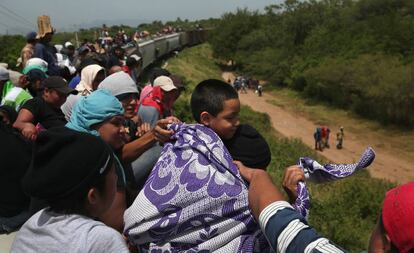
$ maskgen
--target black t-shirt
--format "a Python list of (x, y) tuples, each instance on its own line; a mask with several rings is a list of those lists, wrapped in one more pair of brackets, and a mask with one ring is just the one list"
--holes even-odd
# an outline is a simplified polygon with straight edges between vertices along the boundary
[(128, 135), (129, 135), (129, 142), (130, 142), (138, 138), (136, 135), (138, 128), (137, 130), (137, 125), (134, 121), (130, 119), (126, 119), (125, 122), (124, 126), (126, 130)]
[(34, 124), (40, 123), (46, 130), (52, 127), (57, 127), (64, 126), (67, 122), (63, 113), (60, 108), (56, 108), (49, 104), (40, 96), (28, 101), (21, 107), (30, 111), (34, 116)]
[(0, 217), (11, 217), (16, 215), (23, 211), (28, 209), (29, 202), (29, 198), (23, 191), (21, 185), (21, 180), (30, 164), (31, 156), (31, 143), (26, 141), (18, 132), (0, 122), (0, 163), (1, 161), (0, 170)]

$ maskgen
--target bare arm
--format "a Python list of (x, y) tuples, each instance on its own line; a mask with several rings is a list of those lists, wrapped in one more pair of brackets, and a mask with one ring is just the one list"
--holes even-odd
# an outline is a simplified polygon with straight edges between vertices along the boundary
[(32, 57), (33, 53), (33, 51), (27, 48), (25, 48), (22, 52), (22, 66), (26, 66), (26, 62)]
[(33, 125), (34, 120), (34, 116), (31, 111), (28, 110), (23, 108), (19, 112), (18, 116), (14, 124), (13, 123), (13, 127), (19, 130), (25, 138), (34, 141), (37, 137), (38, 132), (34, 124)]
[(245, 166), (240, 162), (236, 161), (235, 162), (238, 167), (243, 178), (250, 183), (248, 198), (249, 198), (249, 205), (256, 219), (258, 219), (261, 212), (269, 205), (274, 202), (279, 201), (283, 201), (284, 197), (274, 185), (270, 176), (267, 172), (259, 169), (252, 169)]
[[(311, 227), (306, 223), (305, 219), (286, 202), (281, 194), (273, 184), (271, 178), (267, 172), (262, 170), (248, 168), (244, 166), (239, 162), (235, 162), (239, 169), (242, 176), (250, 183), (249, 192), (249, 204), (254, 216), (260, 224), (261, 228), (273, 250), (282, 253), (305, 252), (322, 252), (343, 253), (344, 251), (332, 243), (327, 239), (322, 237)], [(296, 182), (301, 176), (297, 173), (295, 166), (291, 166), (286, 171), (289, 175), (285, 176), (285, 181)]]
[(122, 149), (122, 161), (129, 163), (135, 160), (143, 153), (153, 145), (156, 141), (155, 137), (152, 131), (145, 133), (142, 137), (141, 137), (135, 140), (124, 145)]
[(155, 127), (150, 131), (146, 133), (139, 138), (131, 142), (124, 145), (122, 149), (122, 160), (127, 163), (131, 162), (135, 160), (143, 153), (151, 147), (157, 141), (162, 143), (168, 141), (171, 137), (173, 133), (171, 130), (166, 129), (167, 125), (174, 122), (170, 119), (163, 119), (158, 121)]

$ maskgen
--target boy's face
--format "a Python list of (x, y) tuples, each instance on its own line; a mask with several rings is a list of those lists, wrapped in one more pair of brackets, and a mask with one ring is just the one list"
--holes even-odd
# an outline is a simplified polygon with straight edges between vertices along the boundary
[(103, 208), (101, 208), (105, 210), (109, 209), (112, 204), (114, 200), (117, 189), (117, 180), (118, 178), (116, 172), (115, 165), (113, 164), (110, 169), (110, 170), (106, 176), (105, 185), (105, 191), (103, 195), (102, 193), (102, 198)]
[(240, 107), (240, 102), (238, 98), (234, 99), (230, 99), (225, 101), (223, 105), (223, 110), (216, 115), (215, 117), (207, 112), (203, 112), (201, 115), (201, 122), (212, 129), (218, 134), (221, 139), (231, 139), (234, 135), (240, 123), (239, 117)]
[(105, 177), (105, 183), (104, 188), (100, 191), (95, 188), (91, 189), (89, 194), (89, 203), (91, 203), (91, 206), (94, 216), (100, 219), (105, 223), (106, 220), (103, 214), (107, 212), (111, 207), (114, 201), (117, 190), (117, 179), (118, 179), (114, 163), (113, 163), (109, 169), (109, 170)]

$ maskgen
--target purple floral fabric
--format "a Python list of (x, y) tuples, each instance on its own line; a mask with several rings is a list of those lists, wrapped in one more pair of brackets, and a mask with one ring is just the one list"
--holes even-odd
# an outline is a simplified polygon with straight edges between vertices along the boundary
[[(328, 182), (344, 178), (349, 176), (360, 169), (368, 167), (372, 163), (375, 158), (375, 154), (374, 150), (370, 147), (368, 147), (361, 156), (361, 157), (358, 163), (350, 164), (329, 164), (321, 165), (316, 161), (312, 159), (307, 157), (303, 157), (299, 159), (299, 164), (304, 171), (305, 177), (308, 180), (313, 182), (320, 183)], [(309, 215), (310, 203), (309, 192), (306, 186), (305, 182), (299, 182), (297, 190), (298, 196), (293, 206), (303, 216), (307, 219)]]
[(174, 124), (169, 127), (175, 131), (172, 142), (165, 145), (160, 157), (143, 188), (131, 207), (127, 209), (124, 216), (125, 224), (125, 235), (144, 252), (164, 253), (169, 252), (265, 252), (269, 251), (269, 247), (260, 229), (248, 207), (248, 194), (246, 185), (233, 162), (231, 156), (218, 136), (210, 129), (201, 125)]

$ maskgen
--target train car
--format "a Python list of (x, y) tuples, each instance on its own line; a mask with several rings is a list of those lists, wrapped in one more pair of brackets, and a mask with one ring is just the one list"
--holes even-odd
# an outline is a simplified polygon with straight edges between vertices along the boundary
[(138, 48), (142, 58), (142, 68), (144, 69), (151, 64), (156, 60), (156, 50), (154, 40), (148, 40), (138, 44)]
[(167, 43), (167, 52), (170, 53), (174, 51), (179, 49), (180, 47), (180, 35), (178, 33), (174, 33), (165, 36)]
[(189, 45), (189, 36), (188, 32), (182, 32), (178, 33), (180, 34), (179, 40), (180, 46), (181, 48), (185, 48), (184, 47)]
[(206, 42), (208, 39), (208, 37), (210, 30), (206, 29), (202, 29), (204, 30), (199, 30), (200, 34), (200, 39), (201, 39), (200, 43)]
[(195, 38), (194, 33), (195, 35), (195, 31), (193, 30), (189, 31), (186, 31), (188, 38), (188, 42), (187, 46), (192, 46), (196, 44), (194, 38)]
[(135, 42), (131, 42), (121, 47), (125, 50), (125, 55), (129, 57), (132, 55), (135, 55), (139, 57), (139, 58), (143, 58), (141, 56), (141, 54), (137, 45)]
[(167, 43), (166, 36), (161, 36), (163, 37), (154, 38), (155, 50), (155, 55), (157, 59), (162, 57), (166, 55), (168, 52), (168, 48)]
[(141, 70), (145, 69), (157, 60), (170, 53), (176, 50), (179, 50), (187, 46), (192, 46), (206, 41), (208, 36), (208, 30), (193, 30), (183, 32), (170, 34), (160, 37), (148, 40), (140, 41), (136, 45), (135, 43), (127, 44), (124, 48), (127, 56), (135, 55), (134, 58), (141, 60)]

